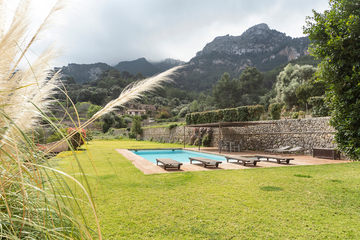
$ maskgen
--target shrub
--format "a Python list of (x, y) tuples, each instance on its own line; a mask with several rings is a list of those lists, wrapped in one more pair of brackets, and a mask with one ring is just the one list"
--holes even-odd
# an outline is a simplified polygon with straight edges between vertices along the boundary
[(170, 130), (178, 126), (178, 124), (177, 123), (173, 123), (166, 126), (166, 128)]
[(314, 117), (322, 117), (329, 116), (329, 110), (330, 110), (327, 104), (325, 104), (325, 98), (323, 97), (310, 97), (309, 100), (309, 104), (313, 106), (311, 115)]
[(56, 131), (48, 138), (46, 140), (47, 143), (55, 142), (60, 140), (64, 138), (63, 137), (67, 135), (67, 130), (63, 128), (64, 129), (59, 129), (59, 131)]
[(85, 140), (87, 141), (91, 141), (93, 138), (93, 132), (89, 129), (87, 129), (86, 132), (86, 136)]
[(237, 108), (238, 121), (248, 121), (248, 107), (246, 106), (242, 106)]
[(273, 103), (269, 105), (269, 115), (272, 120), (275, 120), (280, 119), (281, 116), (282, 104), (278, 103)]
[(226, 122), (249, 121), (255, 121), (259, 120), (261, 116), (265, 111), (263, 105), (257, 105), (255, 106), (244, 106), (236, 108), (224, 109), (216, 110), (214, 111), (200, 112), (188, 114), (185, 117), (187, 125), (196, 124), (212, 123), (216, 123), (222, 121)]
[(263, 113), (265, 112), (264, 107), (263, 105), (256, 105), (252, 106), (248, 106), (248, 121), (258, 121)]
[(301, 118), (305, 118), (305, 112), (303, 111), (299, 111), (299, 117)]
[(292, 119), (296, 119), (299, 118), (299, 113), (297, 112), (293, 112), (292, 115)]
[(210, 140), (209, 134), (206, 134), (203, 139), (202, 141), (202, 145), (205, 147), (209, 147), (211, 143), (211, 138)]
[(128, 137), (132, 139), (136, 138), (136, 134), (132, 132), (129, 132), (128, 135)]

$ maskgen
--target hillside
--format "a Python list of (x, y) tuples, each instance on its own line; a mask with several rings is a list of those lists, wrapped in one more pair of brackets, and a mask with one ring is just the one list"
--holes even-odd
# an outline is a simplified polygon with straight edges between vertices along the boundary
[[(85, 83), (98, 79), (98, 77), (103, 71), (115, 69), (121, 72), (125, 71), (131, 74), (135, 75), (140, 72), (145, 76), (148, 77), (167, 70), (173, 67), (181, 65), (185, 63), (179, 60), (171, 59), (166, 59), (163, 61), (151, 63), (144, 58), (140, 58), (133, 61), (127, 61), (119, 62), (116, 66), (111, 66), (105, 63), (85, 64), (80, 64), (72, 63), (62, 67), (62, 74), (66, 76), (70, 76), (74, 78), (76, 83), (80, 84)], [(55, 70), (59, 70), (61, 68), (55, 68)]]
[(228, 36), (216, 37), (213, 41), (209, 43), (188, 63), (188, 67), (184, 70), (181, 76), (176, 81), (179, 88), (203, 91), (208, 89), (219, 80), (224, 72), (229, 72), (232, 78), (237, 78), (244, 69), (249, 66), (255, 67), (261, 71), (266, 72), (307, 54), (307, 49), (310, 42), (307, 37), (297, 38), (292, 38), (283, 33), (271, 29), (264, 23), (252, 27), (239, 36)]
[[(310, 42), (307, 37), (297, 38), (286, 36), (286, 34), (269, 28), (267, 24), (262, 23), (254, 26), (245, 31), (241, 36), (231, 36), (229, 35), (217, 37), (200, 51), (185, 65), (187, 65), (175, 80), (175, 87), (186, 90), (205, 91), (210, 90), (215, 83), (219, 81), (224, 72), (228, 72), (232, 78), (237, 78), (246, 67), (255, 67), (262, 72), (268, 72), (291, 61), (308, 55), (307, 49)], [(147, 77), (185, 63), (179, 60), (169, 59), (159, 62), (155, 62), (151, 63), (144, 58), (140, 58), (133, 61), (127, 61), (119, 62), (116, 66), (111, 66), (105, 63), (87, 64), (77, 64), (73, 63), (62, 68), (63, 74), (74, 77), (76, 83), (83, 83), (91, 81), (97, 78), (102, 71), (110, 69), (116, 69), (121, 72), (125, 71), (131, 74), (135, 75), (140, 72)], [(271, 88), (274, 80), (266, 80), (265, 84), (267, 88)], [(303, 58), (302, 64), (313, 61), (311, 58)]]

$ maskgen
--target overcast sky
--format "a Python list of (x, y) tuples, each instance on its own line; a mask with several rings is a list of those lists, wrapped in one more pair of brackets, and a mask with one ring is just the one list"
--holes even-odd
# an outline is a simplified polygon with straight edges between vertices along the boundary
[[(111, 65), (115, 65), (121, 61), (129, 61), (144, 57), (150, 61), (156, 61), (171, 58), (188, 61), (208, 43), (218, 36), (230, 35), (239, 36), (247, 29), (259, 23), (267, 23), (270, 28), (285, 33), (289, 36), (294, 37), (304, 36), (302, 32), (306, 16), (312, 16), (312, 9), (322, 12), (328, 8), (328, 0), (85, 0), (76, 2), (72, 0), (66, 10), (61, 13), (61, 24), (57, 24), (46, 36), (52, 41), (56, 39), (56, 45), (64, 47), (64, 55), (55, 62), (54, 66), (62, 66), (71, 63), (89, 63), (104, 62)], [(41, 19), (57, 0), (33, 0), (35, 17)], [(49, 42), (44, 41), (39, 43), (33, 48), (36, 52)]]

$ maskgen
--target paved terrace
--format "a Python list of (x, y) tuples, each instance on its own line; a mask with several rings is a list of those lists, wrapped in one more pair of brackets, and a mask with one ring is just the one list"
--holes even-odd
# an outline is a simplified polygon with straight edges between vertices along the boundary
[[(305, 155), (285, 155), (294, 158), (289, 164), (283, 163), (277, 164), (275, 160), (265, 161), (258, 162), (256, 166), (254, 166), (251, 164), (244, 166), (240, 163), (234, 162), (234, 161), (227, 163), (226, 161), (220, 164), (218, 168), (211, 167), (204, 168), (200, 162), (193, 162), (194, 164), (187, 163), (183, 163), (180, 170), (173, 168), (168, 169), (164, 170), (160, 163), (158, 167), (157, 165), (131, 152), (126, 149), (116, 149), (116, 151), (123, 155), (123, 156), (129, 160), (139, 169), (145, 174), (166, 173), (177, 172), (200, 171), (227, 170), (225, 169), (246, 169), (253, 168), (276, 167), (286, 167), (302, 165), (334, 164), (339, 163), (343, 163), (350, 162), (347, 160), (334, 160), (315, 158), (311, 156)], [(261, 154), (272, 155), (270, 154), (258, 151), (247, 151), (235, 152), (228, 152), (224, 151), (220, 154), (223, 155), (253, 156), (257, 154)], [(202, 147), (201, 152), (216, 154), (218, 154), (218, 148), (210, 147)], [(185, 150), (198, 151), (198, 148), (184, 148)], [(280, 156), (282, 154), (275, 154)]]

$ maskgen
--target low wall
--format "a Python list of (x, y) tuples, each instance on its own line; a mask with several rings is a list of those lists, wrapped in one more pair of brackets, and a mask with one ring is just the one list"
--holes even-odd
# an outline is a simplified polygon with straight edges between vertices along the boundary
[[(259, 121), (256, 123), (265, 123), (263, 124), (246, 126), (247, 127), (225, 127), (221, 128), (221, 136), (223, 140), (228, 141), (241, 140), (241, 145), (242, 149), (256, 150), (260, 151), (269, 148), (276, 148), (288, 145), (292, 147), (300, 146), (305, 148), (305, 154), (312, 154), (312, 147), (325, 148), (333, 148), (337, 146), (334, 142), (334, 129), (329, 124), (329, 117), (324, 117), (322, 118), (292, 119), (269, 121)], [(185, 141), (188, 143), (195, 129), (181, 126), (169, 130), (164, 127), (158, 128), (144, 128), (140, 139), (165, 142), (184, 142), (184, 131), (185, 133)], [(220, 136), (218, 128), (214, 128), (212, 142), (211, 146), (218, 146), (218, 142)], [(123, 134), (127, 130), (115, 130), (114, 134)]]

